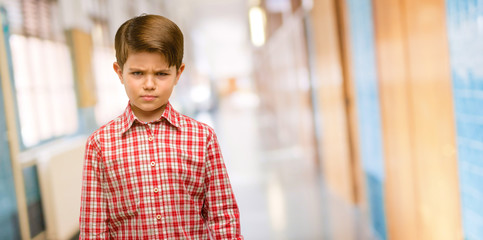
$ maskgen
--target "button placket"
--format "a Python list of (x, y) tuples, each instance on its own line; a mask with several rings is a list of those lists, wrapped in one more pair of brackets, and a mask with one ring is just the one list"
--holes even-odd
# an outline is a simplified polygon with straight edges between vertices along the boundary
[(153, 133), (152, 129), (149, 123), (146, 123), (145, 125), (148, 137), (148, 141), (150, 141), (150, 142), (154, 140)]

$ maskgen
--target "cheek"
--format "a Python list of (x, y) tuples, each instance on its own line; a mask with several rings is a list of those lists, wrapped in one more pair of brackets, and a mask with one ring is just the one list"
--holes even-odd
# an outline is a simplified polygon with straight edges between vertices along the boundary
[(162, 88), (165, 89), (165, 92), (172, 92), (175, 86), (173, 83), (168, 83)]
[(125, 80), (124, 85), (125, 90), (128, 94), (131, 93), (135, 92), (138, 87), (138, 86), (131, 81), (126, 81)]

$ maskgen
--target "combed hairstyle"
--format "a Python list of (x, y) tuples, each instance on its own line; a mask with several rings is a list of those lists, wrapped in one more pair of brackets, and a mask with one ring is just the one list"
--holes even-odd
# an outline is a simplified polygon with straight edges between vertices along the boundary
[(162, 16), (145, 14), (128, 20), (120, 26), (115, 35), (115, 46), (117, 62), (122, 69), (128, 57), (129, 53), (144, 52), (157, 52), (162, 54), (170, 67), (175, 65), (178, 70), (182, 64), (183, 54), (183, 46), (184, 42), (182, 32), (176, 24), (170, 20)]

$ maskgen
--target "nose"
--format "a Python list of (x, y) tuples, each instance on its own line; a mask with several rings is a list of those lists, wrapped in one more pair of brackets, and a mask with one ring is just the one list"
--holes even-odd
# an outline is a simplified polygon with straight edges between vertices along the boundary
[(147, 75), (145, 79), (144, 84), (143, 86), (144, 90), (154, 90), (156, 87), (155, 80), (153, 76), (149, 75)]

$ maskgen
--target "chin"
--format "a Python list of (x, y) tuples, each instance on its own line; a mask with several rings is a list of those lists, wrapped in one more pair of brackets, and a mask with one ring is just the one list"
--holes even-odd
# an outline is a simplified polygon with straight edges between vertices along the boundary
[(146, 112), (153, 111), (154, 111), (164, 106), (166, 104), (152, 103), (138, 103), (134, 105), (137, 108), (143, 111), (148, 111)]
[(150, 104), (144, 104), (142, 105), (142, 109), (146, 111), (155, 111), (165, 106), (165, 104), (158, 104), (160, 103), (156, 104), (152, 103)]

